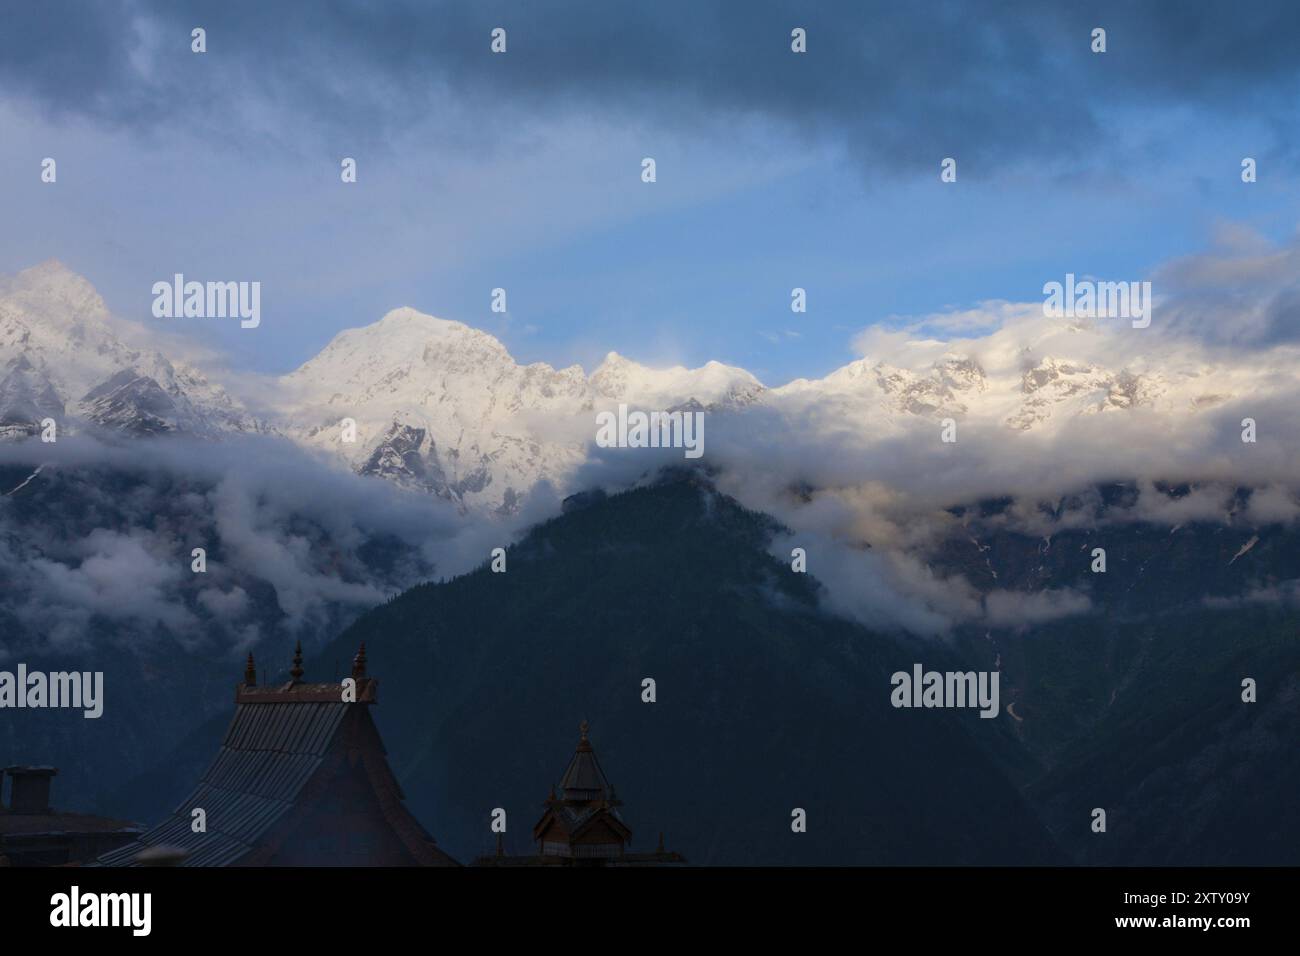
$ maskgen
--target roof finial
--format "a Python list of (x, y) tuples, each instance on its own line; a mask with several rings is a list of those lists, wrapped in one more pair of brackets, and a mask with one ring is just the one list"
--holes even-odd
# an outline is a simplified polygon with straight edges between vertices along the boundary
[(290, 672), (293, 682), (298, 682), (302, 677), (304, 673), (302, 666), (302, 653), (300, 639), (296, 644), (294, 660), (293, 659), (294, 666)]
[(587, 742), (588, 738), (589, 725), (585, 718), (580, 725), (580, 739)]
[(360, 644), (358, 652), (353, 661), (352, 672), (353, 678), (359, 680), (365, 677), (367, 657), (366, 657), (364, 640)]
[(251, 652), (248, 654), (244, 676), (244, 681), (246, 686), (256, 686), (256, 673), (253, 654)]
[(577, 752), (590, 752), (592, 748), (588, 738), (589, 725), (585, 718), (580, 725), (580, 740), (577, 746)]

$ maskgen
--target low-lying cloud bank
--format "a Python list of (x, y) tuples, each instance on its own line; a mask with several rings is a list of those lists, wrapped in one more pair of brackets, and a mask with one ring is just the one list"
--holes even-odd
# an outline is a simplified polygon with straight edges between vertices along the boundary
[[(0, 653), (11, 656), (24, 646), (69, 652), (105, 638), (140, 648), (167, 637), (192, 646), (219, 644), (241, 652), (273, 634), (299, 636), (310, 646), (348, 618), (421, 581), (460, 574), (486, 561), (492, 547), (506, 545), (521, 528), (557, 510), (554, 496), (544, 486), (534, 490), (516, 515), (489, 523), (477, 521), (430, 497), (357, 476), (274, 437), (243, 437), (215, 443), (174, 439), (105, 444), (85, 434), (47, 445), (34, 441), (0, 446), (0, 564), (0, 620), (8, 624)], [(205, 549), (206, 571), (193, 571), (195, 548)]]
[[(757, 405), (708, 414), (704, 461), (722, 491), (783, 521), (794, 533), (772, 548), (785, 561), (796, 544), (809, 550), (809, 570), (826, 585), (829, 608), (873, 624), (935, 635), (972, 621), (994, 627), (1045, 621), (1090, 610), (1089, 596), (1071, 589), (981, 593), (963, 577), (943, 577), (931, 568), (932, 552), (963, 523), (950, 509), (994, 498), (1012, 501), (982, 525), (1047, 538), (1061, 531), (1140, 521), (1171, 528), (1198, 522), (1232, 523), (1245, 527), (1293, 523), (1300, 514), (1300, 353), (1294, 325), (1284, 321), (1297, 297), (1297, 242), (1276, 247), (1239, 231), (1227, 231), (1212, 252), (1162, 268), (1154, 323), (1145, 329), (1120, 319), (1047, 317), (1042, 302), (999, 302), (864, 329), (855, 341), (864, 358), (820, 381), (798, 381), (768, 392)], [(673, 455), (593, 447), (579, 482), (619, 487), (643, 478)], [(1134, 486), (1123, 507), (1103, 507), (1098, 488), (1118, 481)]]
[[(783, 560), (796, 545), (809, 551), (809, 570), (825, 584), (828, 608), (874, 625), (939, 635), (967, 622), (998, 628), (1084, 613), (1093, 607), (1088, 593), (1064, 585), (1020, 592), (939, 568), (934, 555), (955, 537), (1006, 530), (1047, 540), (1063, 532), (1140, 521), (1171, 528), (1210, 521), (1246, 528), (1293, 524), (1300, 512), (1300, 346), (1288, 317), (1300, 296), (1300, 240), (1275, 245), (1240, 229), (1225, 229), (1209, 252), (1156, 269), (1153, 322), (1144, 328), (1123, 319), (1050, 317), (1041, 302), (997, 302), (867, 327), (854, 340), (863, 357), (826, 377), (767, 389), (745, 371), (722, 366), (660, 374), (624, 361), (620, 375), (671, 387), (627, 396), (628, 403), (706, 401), (702, 460), (720, 490), (783, 521), (793, 535), (772, 545)], [(88, 435), (0, 446), (0, 469), (13, 468), (0, 492), (0, 623), (58, 645), (71, 645), (108, 626), (121, 640), (146, 641), (158, 631), (200, 640), (215, 634), (237, 649), (265, 640), (268, 620), (283, 633), (318, 633), (412, 583), (469, 571), (534, 523), (558, 512), (562, 495), (589, 487), (623, 488), (685, 463), (682, 449), (600, 448), (593, 409), (576, 414), (573, 403), (525, 409), (498, 424), (518, 447), (550, 442), (584, 463), (551, 485), (538, 482), (510, 516), (462, 512), (432, 496), (352, 474), (343, 462), (272, 436), (246, 436), (205, 443), (177, 439), (103, 444)], [(991, 499), (1005, 500), (973, 528), (959, 508)], [(1121, 503), (1103, 501), (1102, 488), (1116, 482), (1131, 487)], [(194, 547), (208, 549), (207, 574), (189, 570)], [(449, 401), (478, 392), (470, 379)]]

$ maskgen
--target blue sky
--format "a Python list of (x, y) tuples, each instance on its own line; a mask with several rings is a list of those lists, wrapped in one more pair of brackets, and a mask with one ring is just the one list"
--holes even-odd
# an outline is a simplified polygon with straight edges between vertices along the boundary
[[(861, 327), (997, 299), (1039, 300), (1043, 283), (1070, 273), (1142, 279), (1166, 261), (1205, 250), (1224, 223), (1241, 224), (1280, 245), (1295, 241), (1297, 60), (1285, 51), (1298, 26), (1293, 5), (1208, 3), (925, 5), (754, 3), (621, 8), (595, 4), (281, 4), (230, 4), (56, 4), (17, 12), (0, 45), (0, 273), (56, 256), (91, 280), (116, 312), (178, 331), (225, 352), (239, 369), (284, 372), (308, 358), (341, 329), (369, 323), (402, 304), (496, 333), (519, 360), (592, 366), (611, 348), (649, 364), (719, 360), (746, 367), (770, 384), (825, 373), (855, 357), (850, 342)], [(152, 320), (150, 286), (179, 271), (191, 278), (261, 281), (263, 322), (254, 332), (220, 320)], [(809, 29), (806, 59), (789, 52), (789, 28)], [(507, 53), (488, 52), (490, 27), (508, 28)], [(1108, 28), (1108, 52), (1089, 52), (1090, 27)], [(339, 182), (341, 157), (358, 159), (358, 183)], [(208, 29), (208, 53), (190, 52), (190, 27)], [(1259, 160), (1259, 182), (1241, 183), (1241, 157)], [(491, 288), (507, 289), (509, 314), (489, 311)], [(40, 183), (40, 160), (58, 159), (58, 183)], [(808, 289), (808, 313), (790, 312), (790, 289)], [(940, 183), (939, 161), (957, 158), (958, 182)], [(656, 158), (658, 182), (640, 182), (641, 157)]]

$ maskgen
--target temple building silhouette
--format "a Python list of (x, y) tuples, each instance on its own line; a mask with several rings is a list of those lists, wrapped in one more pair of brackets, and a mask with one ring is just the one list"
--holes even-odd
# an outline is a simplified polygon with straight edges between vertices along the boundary
[(355, 700), (345, 700), (345, 683), (303, 683), (301, 644), (297, 646), (289, 683), (257, 687), (254, 659), (249, 654), (243, 683), (235, 691), (235, 712), (218, 753), (192, 793), (165, 820), (127, 844), (99, 857), (101, 866), (126, 866), (165, 863), (195, 866), (349, 866), (458, 865), (408, 811), (369, 709), (377, 703), (377, 680), (367, 676), (364, 642), (352, 664)]
[[(217, 754), (193, 791), (159, 824), (143, 832), (137, 827), (117, 835), (117, 848), (98, 847), (100, 866), (178, 865), (204, 867), (239, 866), (458, 866), (408, 810), (369, 708), (378, 703), (378, 681), (368, 675), (364, 642), (353, 661), (351, 683), (304, 683), (300, 643), (287, 684), (258, 686), (254, 657), (249, 653), (243, 682), (235, 689), (235, 712)], [(649, 866), (683, 864), (685, 858), (664, 849), (662, 833), (655, 851), (635, 853), (630, 848), (632, 833), (620, 810), (622, 803), (599, 763), (583, 721), (577, 747), (532, 833), (537, 852), (531, 855), (506, 855), (499, 836), (496, 853), (475, 860), (476, 866)]]
[(554, 785), (544, 805), (545, 811), (531, 833), (538, 852), (534, 855), (518, 856), (506, 855), (499, 835), (495, 855), (483, 856), (474, 861), (475, 866), (646, 866), (679, 865), (687, 861), (679, 854), (665, 850), (661, 832), (655, 851), (636, 854), (629, 849), (632, 833), (618, 809), (623, 805), (605, 775), (589, 739), (589, 724), (584, 720), (580, 726), (580, 740), (560, 781), (558, 793)]

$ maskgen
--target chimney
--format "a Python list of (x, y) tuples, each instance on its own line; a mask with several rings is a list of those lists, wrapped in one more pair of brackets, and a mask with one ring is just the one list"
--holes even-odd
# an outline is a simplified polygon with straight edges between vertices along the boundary
[(51, 779), (57, 772), (57, 768), (46, 766), (28, 766), (17, 765), (3, 768), (12, 781), (9, 812), (20, 814), (44, 814), (50, 812), (50, 798)]

